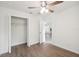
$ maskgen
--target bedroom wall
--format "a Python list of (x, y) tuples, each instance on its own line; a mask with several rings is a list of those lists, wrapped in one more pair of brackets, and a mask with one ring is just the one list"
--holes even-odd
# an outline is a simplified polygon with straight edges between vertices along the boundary
[(40, 37), (40, 29), (39, 24), (40, 26), (39, 22), (40, 24), (40, 16), (36, 14), (37, 15), (34, 14), (29, 16), (31, 17), (28, 19), (30, 19), (29, 22), (29, 37), (30, 35), (29, 40), (30, 38), (29, 42), (30, 40), (30, 45), (32, 45), (38, 43), (40, 38), (39, 35)]
[(65, 49), (66, 49), (79, 54), (79, 5), (78, 5), (76, 6), (75, 6), (63, 11), (62, 12), (51, 17), (50, 16), (51, 22), (49, 23), (51, 23), (53, 30), (52, 34), (53, 32), (52, 44), (53, 42), (53, 44)]

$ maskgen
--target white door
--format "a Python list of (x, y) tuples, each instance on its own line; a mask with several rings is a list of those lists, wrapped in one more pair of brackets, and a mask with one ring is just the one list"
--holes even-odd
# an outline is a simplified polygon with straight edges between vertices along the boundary
[(40, 43), (46, 42), (45, 41), (45, 22), (44, 21), (40, 21)]

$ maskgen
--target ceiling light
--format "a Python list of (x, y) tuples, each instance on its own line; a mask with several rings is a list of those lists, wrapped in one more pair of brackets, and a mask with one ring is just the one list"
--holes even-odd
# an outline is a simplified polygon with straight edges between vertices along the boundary
[(49, 11), (46, 7), (42, 7), (41, 11), (39, 12), (42, 14), (50, 12)]
[(47, 8), (46, 9), (47, 5), (46, 1), (42, 1), (41, 4), (41, 9), (40, 13), (43, 14), (44, 13), (48, 13), (48, 9)]

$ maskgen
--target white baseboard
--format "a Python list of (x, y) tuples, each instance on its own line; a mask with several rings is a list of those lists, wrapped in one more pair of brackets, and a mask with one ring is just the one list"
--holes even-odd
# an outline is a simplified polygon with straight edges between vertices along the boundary
[(31, 44), (31, 46), (36, 44), (40, 42), (38, 41), (34, 41), (36, 42), (31, 42), (30, 46)]
[(20, 45), (28, 42), (20, 42), (12, 45), (10, 46), (15, 46)]
[(57, 44), (51, 42), (51, 44), (52, 44), (61, 48), (72, 52), (78, 54), (79, 54), (79, 52), (74, 50), (63, 47)]
[(6, 49), (2, 50), (4, 49), (0, 49), (0, 55), (4, 54), (8, 52), (8, 50)]
[[(4, 54), (8, 52), (8, 49), (0, 49), (0, 55)], [(20, 45), (28, 42), (20, 42), (18, 43), (11, 46), (13, 46)]]

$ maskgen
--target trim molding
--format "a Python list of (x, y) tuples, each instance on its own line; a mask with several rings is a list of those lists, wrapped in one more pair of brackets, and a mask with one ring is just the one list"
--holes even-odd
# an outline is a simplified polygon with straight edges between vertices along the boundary
[(73, 53), (79, 55), (79, 52), (73, 51), (69, 49), (65, 48), (54, 43), (49, 43), (54, 45), (55, 45), (55, 46), (65, 50)]

